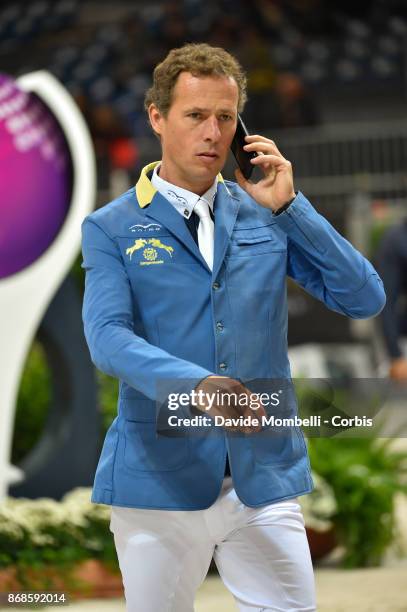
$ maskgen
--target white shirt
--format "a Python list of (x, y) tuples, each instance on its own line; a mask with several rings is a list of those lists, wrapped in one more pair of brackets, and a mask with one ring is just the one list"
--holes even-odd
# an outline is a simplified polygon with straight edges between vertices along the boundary
[(165, 199), (167, 199), (173, 206), (184, 218), (189, 219), (193, 211), (195, 206), (200, 199), (204, 200), (208, 205), (212, 213), (214, 212), (214, 202), (217, 190), (218, 178), (216, 177), (211, 187), (201, 196), (178, 186), (170, 183), (163, 179), (157, 174), (161, 164), (157, 164), (154, 169), (151, 181), (153, 185)]

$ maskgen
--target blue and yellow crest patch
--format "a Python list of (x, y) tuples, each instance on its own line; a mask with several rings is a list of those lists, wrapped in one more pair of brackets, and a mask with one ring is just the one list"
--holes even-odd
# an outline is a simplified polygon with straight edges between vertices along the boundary
[(158, 258), (159, 250), (164, 250), (171, 258), (174, 251), (174, 248), (161, 242), (160, 238), (140, 238), (135, 240), (134, 244), (130, 247), (126, 249), (126, 255), (128, 255), (131, 261), (134, 252), (143, 249), (142, 254), (143, 259), (139, 261), (139, 265), (160, 264), (164, 263), (164, 260)]

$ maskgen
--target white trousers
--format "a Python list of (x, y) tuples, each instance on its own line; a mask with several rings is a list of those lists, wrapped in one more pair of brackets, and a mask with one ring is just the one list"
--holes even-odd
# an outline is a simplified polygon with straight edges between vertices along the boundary
[(127, 612), (193, 612), (196, 591), (205, 579), (213, 555), (220, 577), (234, 597), (240, 612), (312, 612), (316, 611), (313, 569), (301, 511), (297, 498), (256, 508), (247, 507), (238, 499), (230, 477), (224, 480), (221, 492), (215, 503), (206, 510), (190, 511), (174, 511), (112, 507), (110, 528), (113, 534), (125, 591)]

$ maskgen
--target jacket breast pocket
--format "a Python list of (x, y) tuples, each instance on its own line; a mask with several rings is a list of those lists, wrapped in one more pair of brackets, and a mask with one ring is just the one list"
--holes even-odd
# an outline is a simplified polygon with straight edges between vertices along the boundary
[(234, 257), (245, 257), (272, 252), (285, 251), (286, 249), (286, 245), (284, 241), (269, 230), (269, 231), (263, 233), (243, 231), (236, 232), (236, 234), (232, 237), (228, 252), (228, 255)]
[(124, 451), (124, 463), (128, 469), (132, 470), (148, 472), (164, 472), (178, 470), (185, 466), (189, 460), (189, 445), (187, 437), (168, 437), (157, 433), (156, 421), (132, 421), (126, 420), (124, 426), (124, 434), (125, 438)]

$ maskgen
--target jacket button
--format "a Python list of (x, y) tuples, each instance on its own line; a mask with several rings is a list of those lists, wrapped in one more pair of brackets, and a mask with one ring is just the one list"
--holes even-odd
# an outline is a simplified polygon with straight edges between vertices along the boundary
[(227, 368), (227, 364), (223, 362), (219, 364), (219, 368), (221, 371), (225, 371)]
[(214, 290), (218, 290), (220, 288), (220, 284), (218, 282), (214, 282), (212, 286), (212, 287)]
[(222, 323), (217, 321), (216, 326), (217, 331), (223, 331), (224, 327)]

